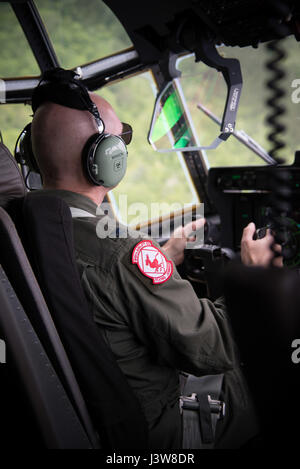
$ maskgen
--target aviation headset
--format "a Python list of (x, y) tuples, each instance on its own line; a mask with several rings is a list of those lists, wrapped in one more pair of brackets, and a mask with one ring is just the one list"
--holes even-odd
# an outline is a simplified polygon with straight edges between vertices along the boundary
[[(93, 184), (98, 186), (111, 187), (119, 183), (125, 174), (127, 166), (127, 151), (126, 144), (122, 137), (105, 133), (105, 125), (101, 118), (97, 107), (90, 98), (87, 88), (76, 78), (77, 74), (70, 70), (65, 70), (60, 68), (56, 68), (45, 72), (39, 84), (34, 91), (32, 97), (32, 109), (34, 113), (41, 104), (48, 101), (72, 108), (76, 109), (89, 111), (93, 115), (99, 131), (89, 137), (84, 146), (82, 153), (83, 170), (88, 180)], [(22, 164), (26, 164), (30, 170), (40, 173), (40, 171), (33, 152), (31, 140), (31, 122), (22, 131), (17, 140), (15, 151), (15, 156), (17, 161)], [(130, 137), (127, 144), (131, 141), (131, 131), (126, 133), (130, 133)]]

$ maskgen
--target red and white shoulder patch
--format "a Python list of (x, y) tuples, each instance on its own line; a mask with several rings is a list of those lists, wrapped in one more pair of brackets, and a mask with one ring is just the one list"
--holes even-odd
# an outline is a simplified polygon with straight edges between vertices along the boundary
[(157, 247), (153, 245), (152, 241), (148, 240), (145, 240), (138, 243), (135, 247), (132, 253), (132, 263), (137, 265), (140, 271), (146, 276), (152, 279), (153, 284), (158, 284), (166, 282), (171, 276), (173, 272), (173, 265)]

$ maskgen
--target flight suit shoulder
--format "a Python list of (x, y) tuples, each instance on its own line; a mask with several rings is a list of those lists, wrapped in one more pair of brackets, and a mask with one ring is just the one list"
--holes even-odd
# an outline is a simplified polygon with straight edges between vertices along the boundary
[(109, 233), (104, 237), (100, 237), (98, 231), (98, 226), (99, 220), (97, 216), (92, 218), (74, 219), (74, 243), (76, 254), (76, 256), (88, 264), (96, 266), (108, 272), (112, 271), (113, 265), (117, 263), (120, 257), (122, 257), (123, 253), (130, 251), (137, 241), (142, 239), (140, 233), (129, 230), (125, 234), (126, 227), (120, 226), (112, 237), (111, 233)]

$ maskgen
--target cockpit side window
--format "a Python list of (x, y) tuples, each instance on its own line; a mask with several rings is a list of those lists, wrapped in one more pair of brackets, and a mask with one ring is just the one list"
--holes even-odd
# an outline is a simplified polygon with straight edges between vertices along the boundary
[(0, 78), (15, 77), (20, 77), (30, 75), (40, 75), (40, 70), (28, 43), (25, 38), (22, 29), (9, 3), (0, 3), (0, 41), (1, 45), (0, 50)]
[(64, 68), (73, 68), (79, 65), (84, 64), (115, 53), (132, 46), (132, 43), (123, 27), (111, 10), (106, 6), (104, 2), (97, 0), (90, 0), (86, 3), (81, 0), (36, 0), (35, 3), (43, 20), (59, 61), (60, 65)]
[[(264, 64), (269, 58), (264, 44), (260, 44), (258, 49), (250, 47), (241, 48), (233, 47), (221, 47), (217, 49), (222, 56), (236, 58), (240, 61), (243, 78), (243, 87), (236, 122), (236, 130), (243, 131), (268, 152), (269, 148), (267, 138), (268, 128), (265, 121), (266, 115), (266, 101), (269, 95), (265, 83), (268, 78), (268, 74)], [(183, 72), (180, 81), (185, 97), (196, 131), (199, 144), (208, 145), (218, 133), (220, 126), (196, 106), (200, 104), (221, 120), (226, 97), (226, 85), (221, 73), (201, 63), (196, 63), (193, 55), (180, 58), (177, 63), (177, 68)], [(283, 44), (288, 55), (285, 61), (285, 67), (286, 75), (284, 81), (284, 86), (286, 94), (282, 102), (287, 111), (282, 122), (286, 124), (286, 137), (287, 147), (284, 155), (286, 162), (292, 163), (294, 152), (299, 148), (299, 113), (297, 104), (300, 100), (300, 62), (296, 59), (300, 52), (298, 43), (291, 37), (284, 40)], [(232, 136), (226, 142), (213, 151), (206, 151), (206, 157), (210, 167), (220, 166), (259, 165), (267, 164), (258, 156)]]
[(14, 154), (14, 150), (16, 142), (21, 130), (24, 128), (27, 123), (31, 121), (32, 117), (32, 110), (30, 105), (16, 104), (2, 104), (0, 107), (0, 129), (3, 139), (4, 144), (8, 147), (11, 153)]

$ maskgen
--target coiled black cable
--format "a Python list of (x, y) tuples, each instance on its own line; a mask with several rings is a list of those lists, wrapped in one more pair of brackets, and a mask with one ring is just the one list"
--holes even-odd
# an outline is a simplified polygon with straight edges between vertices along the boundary
[[(271, 145), (268, 153), (276, 160), (277, 164), (283, 164), (285, 160), (279, 153), (285, 148), (286, 144), (282, 137), (286, 129), (281, 119), (286, 111), (285, 107), (280, 102), (285, 95), (285, 91), (282, 87), (282, 82), (285, 76), (284, 70), (282, 66), (282, 62), (286, 55), (282, 45), (281, 39), (285, 37), (288, 33), (288, 28), (283, 21), (290, 16), (289, 7), (281, 0), (269, 0), (268, 3), (272, 12), (272, 16), (269, 22), (269, 28), (276, 39), (268, 43), (266, 47), (268, 54), (271, 54), (271, 58), (266, 62), (266, 67), (271, 75), (267, 83), (267, 88), (271, 91), (271, 95), (268, 99), (266, 103), (270, 111), (267, 116), (266, 121), (271, 130), (268, 134), (268, 139)], [(288, 221), (287, 215), (291, 209), (291, 201), (290, 176), (287, 171), (282, 172), (275, 169), (271, 173), (271, 190), (270, 205), (271, 209), (269, 219), (269, 223), (273, 230), (275, 237), (275, 242), (272, 247), (275, 257), (279, 255), (275, 249), (275, 244), (278, 243), (283, 246), (283, 256), (289, 258), (288, 246), (289, 242)]]
[(280, 85), (285, 76), (285, 72), (281, 67), (281, 62), (285, 57), (286, 55), (279, 40), (274, 40), (266, 45), (267, 50), (271, 52), (271, 59), (266, 63), (266, 67), (272, 74), (271, 78), (267, 81), (267, 87), (272, 93), (271, 97), (266, 102), (271, 112), (268, 115), (266, 119), (267, 124), (272, 128), (268, 135), (268, 139), (272, 145), (268, 153), (276, 160), (278, 164), (282, 164), (283, 160), (278, 155), (279, 151), (286, 147), (284, 140), (280, 139), (280, 134), (285, 132), (285, 125), (278, 119), (285, 114), (285, 108), (279, 101), (285, 96), (285, 92)]

